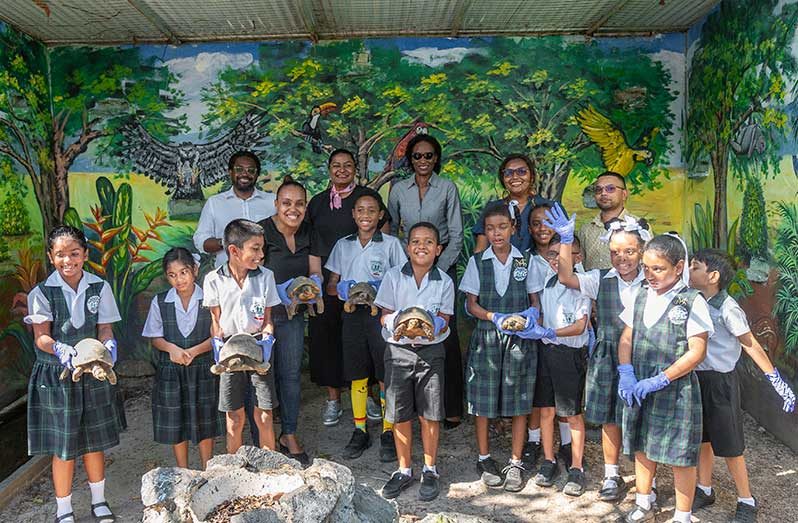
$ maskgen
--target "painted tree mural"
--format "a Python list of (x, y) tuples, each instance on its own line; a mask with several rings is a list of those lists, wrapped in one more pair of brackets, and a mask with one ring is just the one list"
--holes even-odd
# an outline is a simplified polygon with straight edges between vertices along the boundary
[[(782, 140), (788, 128), (788, 117), (782, 108), (789, 80), (798, 72), (790, 47), (798, 24), (798, 5), (769, 0), (751, 2), (744, 0), (728, 0), (721, 3), (719, 8), (708, 17), (702, 29), (701, 38), (692, 61), (689, 79), (689, 102), (687, 122), (688, 161), (695, 164), (708, 157), (711, 163), (714, 180), (714, 218), (713, 245), (725, 249), (728, 235), (727, 192), (729, 170), (741, 174), (754, 167), (761, 173), (777, 167)], [(739, 143), (744, 126), (761, 131), (763, 140), (759, 151), (747, 151), (741, 155), (732, 155), (733, 142)]]

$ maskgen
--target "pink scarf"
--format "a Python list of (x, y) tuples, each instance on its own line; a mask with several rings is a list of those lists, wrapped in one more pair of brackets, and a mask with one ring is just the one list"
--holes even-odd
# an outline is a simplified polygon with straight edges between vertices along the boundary
[(330, 210), (342, 208), (342, 199), (340, 195), (344, 193), (349, 193), (355, 188), (355, 184), (353, 180), (347, 187), (340, 190), (337, 190), (334, 184), (331, 184), (330, 193)]

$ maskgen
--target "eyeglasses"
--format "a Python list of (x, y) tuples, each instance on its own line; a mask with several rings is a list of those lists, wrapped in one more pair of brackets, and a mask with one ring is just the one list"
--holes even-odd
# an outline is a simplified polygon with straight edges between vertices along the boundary
[(235, 165), (233, 169), (233, 171), (237, 174), (241, 174), (245, 173), (250, 175), (254, 175), (257, 174), (257, 169), (254, 167), (244, 167), (239, 165)]
[(502, 172), (504, 178), (510, 179), (515, 176), (522, 178), (526, 176), (529, 172), (528, 168), (522, 167), (515, 169), (509, 168), (505, 168)]
[(413, 160), (419, 160), (423, 158), (427, 160), (431, 160), (434, 158), (435, 154), (434, 152), (430, 152), (422, 153), (416, 152), (411, 155)]
[(603, 193), (612, 194), (617, 190), (623, 190), (626, 188), (612, 184), (604, 185), (597, 185), (597, 184), (593, 186), (593, 192), (598, 195)]

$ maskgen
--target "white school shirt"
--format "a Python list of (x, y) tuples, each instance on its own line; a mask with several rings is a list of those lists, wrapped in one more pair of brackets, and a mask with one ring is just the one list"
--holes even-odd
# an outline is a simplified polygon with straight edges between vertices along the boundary
[[(652, 327), (663, 315), (673, 299), (685, 285), (680, 279), (672, 288), (662, 295), (657, 294), (655, 290), (649, 287), (645, 289), (641, 288), (638, 292), (646, 292), (646, 297), (643, 316), (643, 321), (646, 328)], [(706, 332), (712, 337), (714, 329), (708, 305), (704, 297), (700, 295), (694, 300), (687, 319), (686, 334), (687, 338)], [(634, 318), (634, 300), (629, 306), (625, 307), (619, 318), (628, 326), (633, 328)]]
[[(645, 279), (642, 269), (638, 271), (637, 275), (632, 281), (628, 282), (624, 280), (619, 275), (616, 269), (612, 268), (604, 275), (603, 279), (609, 279), (616, 278), (618, 282), (618, 294), (623, 307), (629, 307), (634, 305), (634, 300), (640, 287)], [(574, 272), (579, 282), (579, 289), (582, 294), (594, 300), (598, 299), (598, 294), (601, 281), (600, 269), (594, 269), (587, 272)]]
[[(491, 246), (481, 254), (480, 263), (489, 258), (492, 262), (494, 277), (494, 287), (499, 296), (504, 296), (509, 286), (510, 278), (513, 274), (513, 258), (523, 258), (522, 253), (513, 245), (505, 263), (500, 262)], [(476, 259), (478, 255), (470, 256), (464, 275), (461, 280), (459, 290), (476, 296), (480, 294), (479, 268)], [(528, 294), (539, 292), (543, 288), (544, 282), (537, 267), (530, 258), (530, 265), (534, 266), (527, 269), (525, 279), (526, 289)]]
[[(240, 199), (232, 188), (228, 191), (209, 197), (202, 209), (196, 231), (193, 236), (194, 246), (201, 252), (205, 252), (203, 245), (208, 238), (216, 238), (223, 239), (225, 227), (235, 219), (244, 218), (256, 222), (272, 216), (276, 213), (275, 205), (276, 195), (255, 189), (248, 199)], [(219, 267), (228, 261), (228, 257), (224, 249), (215, 254), (215, 267)]]
[(221, 306), (220, 324), (225, 338), (240, 333), (258, 334), (263, 326), (265, 308), (275, 306), (281, 303), (276, 288), (273, 271), (261, 266), (249, 271), (241, 288), (230, 274), (229, 265), (225, 264), (207, 274), (203, 283), (204, 306), (209, 308), (215, 306)]
[(325, 265), (326, 269), (341, 276), (341, 280), (352, 280), (359, 282), (382, 280), (389, 268), (402, 265), (408, 261), (399, 238), (377, 231), (365, 246), (362, 245), (356, 233), (340, 239), (335, 244)]
[[(70, 311), (70, 322), (74, 328), (81, 328), (85, 322), (86, 292), (90, 284), (104, 282), (97, 302), (91, 301), (88, 305), (89, 310), (96, 310), (98, 315), (97, 320), (98, 324), (114, 323), (122, 319), (109, 284), (94, 274), (84, 271), (76, 292), (63, 280), (58, 272), (54, 270), (43, 284), (48, 287), (60, 287), (64, 297), (66, 304)], [(22, 320), (28, 324), (39, 324), (54, 320), (52, 310), (49, 302), (37, 285), (28, 295), (28, 315)]]
[[(165, 303), (174, 303), (176, 321), (178, 329), (184, 337), (188, 337), (194, 330), (198, 316), (199, 308), (199, 303), (203, 298), (203, 291), (195, 282), (194, 290), (190, 299), (188, 309), (184, 309), (182, 301), (179, 297), (176, 290), (173, 288), (168, 291), (164, 299)], [(153, 338), (160, 338), (164, 337), (163, 326), (163, 320), (158, 302), (158, 297), (154, 295), (142, 332), (142, 337)]]
[(397, 311), (414, 306), (421, 307), (435, 315), (439, 312), (449, 315), (454, 313), (454, 286), (450, 277), (435, 266), (423, 277), (421, 285), (417, 286), (410, 261), (403, 265), (393, 267), (387, 271), (378, 291), (375, 301), (376, 305), (382, 308)]
[[(543, 320), (542, 325), (555, 330), (572, 325), (585, 316), (589, 316), (592, 303), (590, 299), (577, 290), (567, 288), (557, 280), (556, 275), (551, 277), (540, 294), (540, 298)], [(586, 346), (589, 338), (587, 327), (581, 334), (574, 336), (557, 337), (556, 341), (543, 339), (543, 344), (559, 344), (574, 348), (580, 348)]]
[(695, 370), (711, 370), (725, 373), (733, 371), (740, 356), (742, 348), (738, 337), (751, 331), (745, 313), (733, 297), (727, 296), (719, 308), (708, 305), (714, 328), (714, 335), (708, 340), (706, 358), (697, 366)]

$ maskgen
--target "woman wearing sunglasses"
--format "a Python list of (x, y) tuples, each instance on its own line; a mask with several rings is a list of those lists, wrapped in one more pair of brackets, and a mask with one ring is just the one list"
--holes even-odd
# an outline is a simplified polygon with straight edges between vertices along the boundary
[[(413, 225), (419, 222), (430, 222), (438, 229), (441, 244), (444, 248), (437, 261), (437, 267), (444, 271), (456, 282), (456, 266), (463, 243), (463, 226), (459, 193), (453, 182), (439, 176), (442, 150), (439, 141), (430, 135), (422, 134), (414, 137), (408, 144), (405, 155), (408, 163), (412, 168), (413, 176), (394, 183), (389, 195), (388, 209), (392, 219), (391, 234), (400, 238), (405, 242), (407, 233)], [(453, 428), (459, 424), (463, 409), (463, 381), (462, 358), (457, 329), (452, 327), (451, 333), (444, 342), (446, 357), (444, 375), (444, 407), (446, 419), (443, 424), (444, 428)], [(449, 325), (456, 326), (456, 319), (453, 315)]]
[[(515, 220), (515, 229), (511, 237), (511, 244), (522, 252), (533, 246), (529, 225), (531, 210), (536, 206), (544, 204), (553, 205), (553, 201), (542, 197), (536, 193), (535, 185), (536, 175), (534, 164), (530, 158), (522, 154), (510, 154), (504, 158), (498, 169), (498, 180), (504, 188), (504, 194), (501, 199), (489, 202), (484, 206), (485, 210), (500, 201), (510, 206), (510, 211)], [(482, 215), (472, 229), (475, 240), (474, 253), (484, 251), (488, 246), (488, 241), (485, 235), (483, 226), (484, 220)]]

